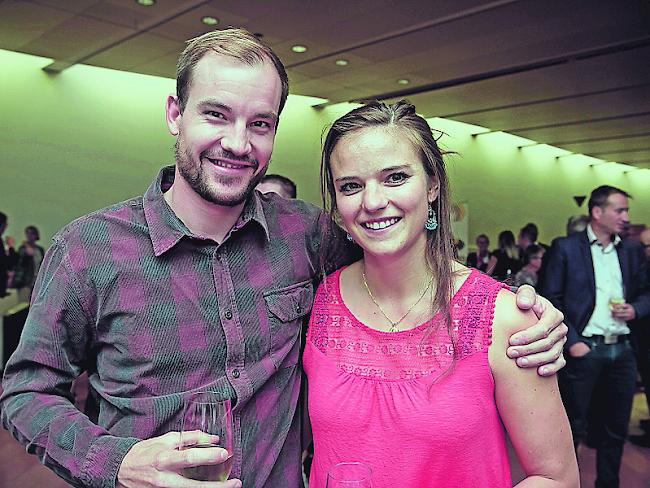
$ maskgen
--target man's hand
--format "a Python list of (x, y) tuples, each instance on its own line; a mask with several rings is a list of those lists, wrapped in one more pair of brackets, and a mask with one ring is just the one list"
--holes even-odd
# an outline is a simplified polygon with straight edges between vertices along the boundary
[(511, 336), (510, 343), (507, 353), (510, 358), (516, 358), (517, 365), (521, 367), (538, 367), (538, 374), (542, 376), (549, 376), (554, 374), (567, 364), (562, 354), (562, 352), (568, 330), (567, 326), (563, 323), (563, 314), (559, 311), (546, 299), (536, 294), (534, 289), (528, 285), (523, 285), (516, 291), (516, 298), (517, 306), (523, 310), (532, 309), (540, 320), (536, 324)]
[(569, 347), (568, 351), (571, 357), (581, 357), (587, 355), (591, 351), (590, 347), (584, 342), (577, 342)]
[(628, 321), (635, 319), (636, 315), (635, 310), (633, 306), (627, 303), (617, 304), (612, 307), (612, 316), (617, 319)]
[[(125, 456), (123, 460), (117, 475), (116, 488), (242, 488), (241, 480), (233, 479), (223, 482), (215, 482), (197, 481), (186, 478), (181, 475), (182, 470), (189, 467), (220, 464), (226, 460), (228, 455), (226, 450), (218, 447), (197, 449), (187, 448), (179, 451), (180, 441), (180, 434), (176, 432), (171, 432), (161, 436), (145, 440), (134, 445)], [(183, 434), (183, 440), (184, 446), (190, 446), (202, 443), (204, 438), (214, 437), (197, 431)]]
[(5, 238), (5, 242), (8, 248), (14, 248), (15, 246), (15, 242), (14, 238), (10, 236), (6, 236)]

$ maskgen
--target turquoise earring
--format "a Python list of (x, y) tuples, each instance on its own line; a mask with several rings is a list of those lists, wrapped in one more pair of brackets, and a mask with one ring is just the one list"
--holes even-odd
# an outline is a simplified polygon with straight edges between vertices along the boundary
[(425, 224), (425, 229), (429, 231), (433, 231), (434, 230), (438, 227), (438, 223), (436, 218), (436, 214), (434, 210), (431, 202), (429, 202), (428, 205), (428, 217)]

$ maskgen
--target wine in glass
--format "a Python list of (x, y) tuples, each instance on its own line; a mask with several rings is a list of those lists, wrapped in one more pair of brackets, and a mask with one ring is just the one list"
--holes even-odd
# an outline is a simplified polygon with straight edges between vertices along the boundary
[(360, 462), (340, 462), (330, 468), (327, 477), (327, 481), (326, 488), (372, 488), (372, 471), (370, 467)]
[(617, 305), (621, 305), (626, 303), (625, 298), (618, 296), (614, 296), (612, 297), (611, 297), (608, 304), (609, 308), (611, 311), (615, 310)]
[[(225, 399), (215, 392), (199, 391), (191, 395), (187, 400), (184, 411), (181, 432), (181, 449), (189, 449), (219, 447), (224, 449), (229, 453), (226, 461), (220, 464), (212, 465), (202, 465), (183, 469), (183, 475), (187, 478), (199, 481), (225, 481), (229, 477), (233, 462), (233, 423), (230, 399)], [(205, 441), (188, 444), (187, 440), (188, 432), (199, 431), (205, 434)]]

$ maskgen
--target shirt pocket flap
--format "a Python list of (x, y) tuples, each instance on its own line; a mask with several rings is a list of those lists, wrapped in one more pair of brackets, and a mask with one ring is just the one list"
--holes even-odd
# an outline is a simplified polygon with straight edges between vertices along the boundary
[(308, 314), (311, 310), (313, 302), (313, 285), (311, 281), (307, 281), (293, 285), (289, 287), (264, 293), (264, 297), (269, 311), (282, 322), (290, 322)]

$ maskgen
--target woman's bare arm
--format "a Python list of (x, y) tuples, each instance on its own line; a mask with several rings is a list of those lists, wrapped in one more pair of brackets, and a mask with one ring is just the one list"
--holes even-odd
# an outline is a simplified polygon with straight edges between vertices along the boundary
[(545, 487), (579, 487), (579, 476), (569, 423), (560, 397), (556, 376), (541, 377), (533, 370), (520, 368), (506, 356), (509, 338), (512, 334), (529, 326), (538, 320), (532, 312), (520, 312), (515, 303), (515, 297), (510, 291), (502, 290), (497, 297), (491, 344), (489, 351), (489, 361), (495, 381), (495, 396), (499, 413), (527, 477), (515, 486), (519, 488), (532, 487), (540, 488)]

